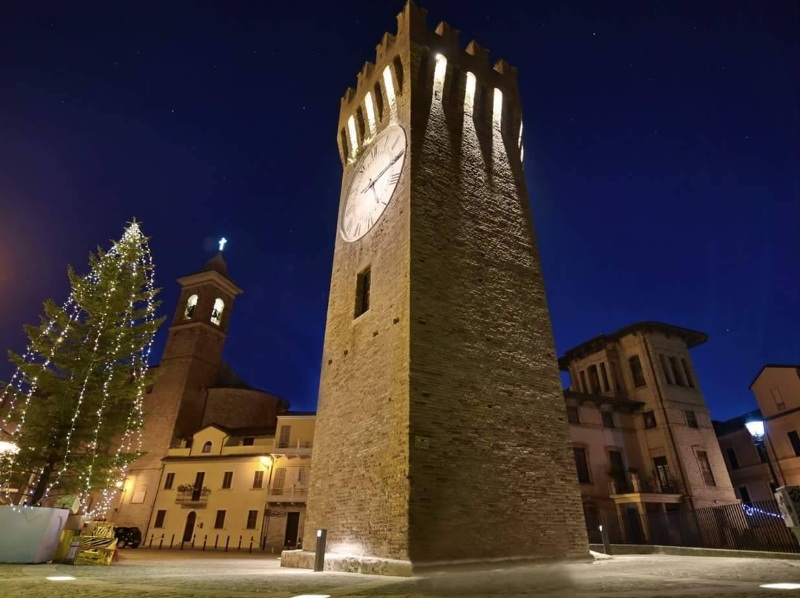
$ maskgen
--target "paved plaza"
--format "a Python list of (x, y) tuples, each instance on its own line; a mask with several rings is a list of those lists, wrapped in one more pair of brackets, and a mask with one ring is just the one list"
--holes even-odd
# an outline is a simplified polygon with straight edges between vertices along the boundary
[[(760, 585), (778, 582), (800, 582), (800, 561), (794, 560), (649, 555), (621, 556), (612, 559), (561, 565), (534, 565), (480, 569), (434, 573), (422, 578), (392, 578), (341, 573), (321, 573), (280, 568), (277, 558), (261, 555), (239, 555), (138, 550), (123, 550), (120, 561), (112, 566), (21, 565), (0, 565), (0, 595), (4, 598), (65, 596), (86, 598), (171, 597), (244, 597), (289, 598), (305, 595), (329, 596), (333, 598), (376, 596), (391, 598), (514, 596), (602, 598), (699, 596), (708, 597), (800, 596), (800, 590), (764, 589)], [(46, 577), (69, 576), (75, 580), (51, 581)]]

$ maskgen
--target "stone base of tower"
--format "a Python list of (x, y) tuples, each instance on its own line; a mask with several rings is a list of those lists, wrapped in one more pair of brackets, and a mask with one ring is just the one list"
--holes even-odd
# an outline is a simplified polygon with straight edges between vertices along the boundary
[[(398, 560), (361, 556), (344, 555), (333, 553), (326, 553), (324, 570), (329, 571), (356, 573), (361, 573), (371, 575), (399, 576), (406, 577), (410, 576), (414, 573), (411, 561)], [(311, 551), (299, 550), (282, 551), (281, 558), (281, 567), (314, 569), (315, 553)]]
[[(412, 563), (408, 561), (362, 556), (354, 556), (331, 553), (326, 554), (324, 570), (329, 571), (378, 575), (407, 577), (440, 569), (493, 567), (500, 564), (513, 565), (589, 560), (593, 558), (587, 549), (586, 553), (567, 556), (559, 558), (540, 556), (505, 557), (426, 563)], [(281, 558), (281, 567), (314, 569), (315, 552), (301, 550), (282, 551)]]

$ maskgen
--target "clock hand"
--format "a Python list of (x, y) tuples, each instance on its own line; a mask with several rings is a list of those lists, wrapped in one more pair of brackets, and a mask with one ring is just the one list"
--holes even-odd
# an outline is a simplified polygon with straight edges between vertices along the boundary
[(401, 150), (397, 155), (393, 157), (389, 164), (373, 179), (371, 179), (368, 185), (362, 192), (362, 193), (366, 192), (369, 188), (373, 187), (382, 176), (401, 158), (405, 150)]

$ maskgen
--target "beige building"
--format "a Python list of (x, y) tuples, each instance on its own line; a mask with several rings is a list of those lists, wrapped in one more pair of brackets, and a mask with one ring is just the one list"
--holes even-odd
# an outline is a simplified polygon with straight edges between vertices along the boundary
[(684, 509), (695, 509), (737, 502), (688, 350), (705, 342), (707, 336), (700, 332), (657, 322), (643, 322), (628, 326), (612, 334), (598, 336), (566, 352), (559, 361), (561, 369), (569, 373), (570, 385), (565, 394), (570, 432), (589, 534), (595, 531), (601, 514), (615, 511), (633, 535), (648, 533), (645, 515)]
[(713, 422), (714, 426), (732, 484), (737, 496), (742, 502), (747, 503), (774, 500), (774, 493), (776, 485), (772, 478), (769, 466), (766, 460), (766, 452), (759, 451), (751, 434), (745, 426), (746, 422), (754, 420), (764, 421), (760, 411), (756, 410), (747, 414), (721, 422)]
[(277, 428), (248, 428), (230, 429), (216, 425), (207, 426), (193, 435), (192, 439), (168, 451), (164, 464), (145, 543), (156, 546), (204, 549), (261, 549), (277, 552), (285, 548), (298, 548), (304, 518), (314, 426), (314, 414), (286, 414), (277, 417)]
[(168, 331), (166, 344), (157, 370), (158, 376), (143, 400), (144, 424), (142, 431), (142, 449), (145, 454), (130, 466), (122, 491), (107, 518), (116, 525), (139, 527), (148, 539), (149, 524), (154, 518), (156, 494), (163, 488), (164, 460), (170, 450), (183, 446), (198, 432), (213, 424), (222, 429), (236, 429), (255, 426), (274, 430), (277, 416), (287, 410), (289, 403), (274, 395), (251, 387), (244, 383), (222, 359), (234, 298), (243, 292), (230, 278), (222, 254), (218, 253), (199, 271), (179, 279), (181, 293)]
[(765, 445), (773, 464), (779, 486), (788, 485), (800, 485), (800, 365), (790, 365), (768, 364), (762, 368), (750, 386), (764, 419), (765, 429)]

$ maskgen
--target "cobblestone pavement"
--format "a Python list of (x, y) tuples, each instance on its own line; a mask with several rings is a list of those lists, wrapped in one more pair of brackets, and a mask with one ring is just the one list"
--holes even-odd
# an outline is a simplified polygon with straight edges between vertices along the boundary
[[(0, 597), (53, 598), (64, 596), (86, 598), (173, 597), (242, 597), (289, 598), (305, 594), (329, 595), (333, 598), (379, 596), (390, 598), (434, 598), (500, 596), (511, 598), (519, 596), (592, 598), (681, 597), (727, 597), (800, 596), (800, 591), (760, 589), (760, 584), (780, 582), (800, 582), (800, 561), (654, 555), (621, 556), (608, 560), (557, 565), (535, 565), (454, 571), (410, 579), (327, 572), (323, 573), (281, 568), (276, 558), (262, 555), (237, 555), (138, 550), (121, 551), (121, 561), (111, 566), (23, 565), (0, 565)], [(73, 581), (48, 581), (46, 576), (75, 576)]]

